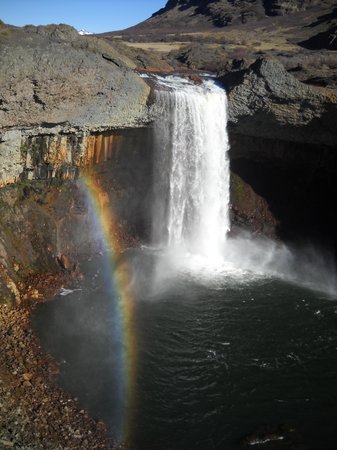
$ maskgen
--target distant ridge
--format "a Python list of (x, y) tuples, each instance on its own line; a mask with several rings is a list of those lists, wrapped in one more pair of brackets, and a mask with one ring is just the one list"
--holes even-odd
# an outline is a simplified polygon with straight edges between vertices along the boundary
[(311, 10), (320, 10), (336, 6), (336, 0), (223, 0), (169, 0), (163, 8), (156, 12), (147, 20), (137, 25), (122, 31), (122, 34), (136, 34), (142, 32), (156, 32), (160, 33), (183, 32), (192, 32), (222, 28), (234, 24), (244, 23), (270, 17), (290, 15)]

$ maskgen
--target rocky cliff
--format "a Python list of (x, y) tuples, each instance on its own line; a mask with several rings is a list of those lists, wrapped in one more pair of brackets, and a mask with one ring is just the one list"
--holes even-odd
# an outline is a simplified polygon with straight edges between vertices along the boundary
[(334, 6), (334, 2), (330, 0), (321, 1), (317, 0), (233, 0), (169, 0), (164, 8), (163, 8), (153, 15), (153, 17), (167, 12), (178, 7), (182, 11), (191, 8), (196, 8), (196, 12), (199, 13), (209, 14), (211, 18), (216, 18), (217, 14), (232, 14), (236, 12), (246, 12), (250, 11), (255, 14), (263, 14), (272, 16), (290, 14), (296, 12), (303, 11), (316, 6)]
[(246, 69), (230, 72), (219, 77), (228, 91), (230, 104), (229, 117), (231, 131), (237, 134), (251, 136), (317, 145), (336, 146), (337, 138), (336, 122), (337, 118), (337, 92), (333, 90), (311, 86), (300, 82), (292, 74), (287, 72), (281, 63), (275, 60), (263, 59), (258, 59)]
[(337, 96), (335, 90), (310, 86), (300, 82), (287, 72), (281, 64), (274, 60), (259, 59), (245, 69), (225, 73), (221, 79), (227, 89), (229, 100), (229, 128), (231, 147), (232, 193), (233, 223), (245, 224), (253, 230), (285, 239), (300, 240), (325, 246), (337, 253), (336, 223), (333, 206), (337, 200), (335, 181), (337, 173)]
[(28, 151), (33, 150), (35, 161), (31, 161), (29, 168), (25, 165), (23, 176), (18, 183), (10, 184), (0, 189), (0, 301), (21, 301), (37, 293), (26, 291), (32, 277), (46, 273), (71, 273), (76, 267), (76, 261), (101, 250), (100, 235), (96, 235), (95, 218), (83, 182), (88, 177), (98, 183), (107, 205), (113, 209), (115, 223), (112, 230), (115, 244), (122, 248), (148, 238), (151, 218), (148, 213), (151, 208), (152, 176), (151, 131), (143, 127), (132, 130), (117, 130), (98, 133), (86, 137), (86, 156), (81, 158), (79, 144), (74, 135), (55, 136), (51, 135), (32, 136), (28, 142)]
[[(122, 164), (117, 163), (126, 157), (133, 162), (134, 150), (138, 147), (133, 138), (121, 134), (123, 129), (143, 127), (149, 121), (147, 104), (150, 88), (134, 71), (135, 65), (129, 57), (103, 40), (79, 35), (76, 30), (66, 25), (17, 28), (0, 24), (0, 188), (0, 277), (0, 298), (19, 300), (30, 275), (51, 271), (57, 272), (63, 269), (57, 261), (57, 256), (64, 253), (75, 256), (79, 249), (84, 252), (95, 242), (92, 238), (88, 239), (90, 224), (89, 212), (83, 201), (83, 194), (76, 183), (71, 183), (78, 178), (80, 168), (87, 168), (114, 160), (114, 170), (110, 170), (106, 189), (112, 197), (119, 196), (120, 200), (116, 208), (121, 214), (118, 220), (123, 220), (124, 200), (134, 205), (133, 214), (127, 217), (130, 227), (144, 228), (143, 219), (131, 194), (136, 189), (140, 192), (145, 183), (135, 182), (138, 176), (133, 176), (131, 181)], [(134, 167), (142, 167), (139, 149)]]
[[(75, 29), (65, 25), (51, 25), (44, 27), (27, 26), (21, 29), (10, 27), (3, 27), (0, 31), (0, 185), (17, 181), (26, 169), (35, 166), (34, 160), (49, 163), (49, 167), (58, 170), (62, 164), (75, 165), (90, 152), (90, 144), (87, 138), (93, 131), (142, 126), (148, 120), (146, 104), (150, 89), (133, 70), (134, 66), (131, 60), (104, 41), (91, 37), (80, 36)], [(31, 147), (32, 137), (49, 136), (40, 147), (38, 138)]]

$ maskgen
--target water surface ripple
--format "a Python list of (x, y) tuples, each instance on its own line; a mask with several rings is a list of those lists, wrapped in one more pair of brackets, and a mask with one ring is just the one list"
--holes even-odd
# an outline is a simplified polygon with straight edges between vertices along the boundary
[[(289, 423), (300, 432), (308, 449), (335, 449), (337, 406), (337, 326), (337, 302), (314, 292), (271, 278), (246, 280), (242, 284), (224, 279), (222, 285), (208, 286), (187, 275), (177, 275), (174, 282), (149, 293), (151, 270), (145, 275), (150, 278), (136, 291), (136, 331), (138, 346), (138, 359), (135, 407), (131, 425), (130, 448), (137, 450), (239, 449), (240, 439), (263, 424), (276, 424)], [(111, 295), (105, 291), (99, 259), (86, 266), (87, 277), (82, 289), (39, 306), (34, 321), (44, 347), (52, 352), (61, 365), (60, 384), (79, 398), (81, 403), (96, 417), (102, 417), (112, 429), (118, 412), (114, 408), (115, 384), (119, 382), (114, 378), (114, 321)], [(144, 254), (136, 257), (137, 263), (148, 257)], [(152, 267), (145, 261), (143, 267)]]

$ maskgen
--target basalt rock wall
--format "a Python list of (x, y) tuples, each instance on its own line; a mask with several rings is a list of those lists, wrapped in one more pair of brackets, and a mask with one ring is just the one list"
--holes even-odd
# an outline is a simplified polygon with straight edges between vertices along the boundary
[(104, 200), (105, 207), (111, 209), (111, 231), (114, 241), (119, 248), (135, 245), (148, 238), (150, 231), (150, 215), (152, 188), (152, 149), (150, 144), (151, 129), (140, 129), (98, 133), (87, 135), (45, 135), (29, 136), (25, 141), (22, 158), (20, 162), (21, 171), (15, 183), (7, 185), (0, 189), (0, 299), (7, 301), (21, 301), (27, 286), (27, 280), (33, 275), (47, 273), (70, 272), (77, 269), (77, 262), (84, 257), (103, 250), (103, 241), (96, 210), (86, 186), (87, 182), (97, 184), (99, 188), (99, 201)]
[(36, 161), (50, 165), (41, 169), (50, 171), (53, 176), (72, 177), (67, 168), (82, 166), (95, 150), (93, 134), (121, 129), (142, 127), (149, 122), (147, 104), (150, 88), (134, 71), (134, 63), (118, 49), (103, 40), (92, 37), (80, 36), (75, 29), (67, 25), (29, 26), (18, 28), (0, 24), (0, 186), (19, 181), (23, 178), (40, 178)]
[(231, 135), (231, 161), (232, 181), (231, 183), (233, 224), (248, 227), (251, 231), (293, 242), (308, 243), (336, 250), (336, 223), (334, 206), (337, 200), (335, 185), (336, 175), (337, 155), (328, 148), (319, 148), (307, 144), (303, 145), (269, 139)]
[(222, 80), (228, 92), (229, 102), (229, 129), (231, 149), (230, 153), (232, 176), (231, 190), (232, 198), (232, 218), (233, 224), (247, 227), (253, 231), (288, 241), (299, 241), (336, 249), (337, 238), (334, 208), (337, 198), (335, 186), (337, 170), (337, 100), (335, 91), (311, 87), (299, 82), (277, 62), (269, 60), (258, 60), (245, 70), (224, 74)]
[(144, 163), (153, 160), (144, 154), (148, 149), (144, 127), (149, 121), (147, 104), (150, 88), (134, 70), (135, 65), (123, 52), (103, 40), (79, 35), (75, 29), (66, 25), (30, 26), (19, 28), (6, 25), (0, 22), (0, 298), (19, 301), (25, 288), (25, 283), (31, 275), (47, 272), (70, 271), (76, 266), (76, 260), (85, 254), (100, 250), (100, 236), (95, 231), (94, 215), (82, 177), (89, 176), (100, 183), (100, 194), (113, 210), (115, 239), (126, 245), (143, 238), (149, 229), (145, 215), (151, 171)]

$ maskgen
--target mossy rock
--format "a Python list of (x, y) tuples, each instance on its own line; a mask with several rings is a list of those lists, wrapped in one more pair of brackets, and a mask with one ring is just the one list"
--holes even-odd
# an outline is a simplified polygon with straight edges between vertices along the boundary
[(247, 191), (246, 186), (243, 180), (237, 175), (233, 173), (231, 173), (231, 187), (230, 185), (231, 193), (232, 203), (239, 207), (245, 204)]
[(0, 279), (0, 304), (5, 304), (10, 306), (14, 306), (16, 301), (14, 293), (10, 291), (4, 283), (3, 280)]

